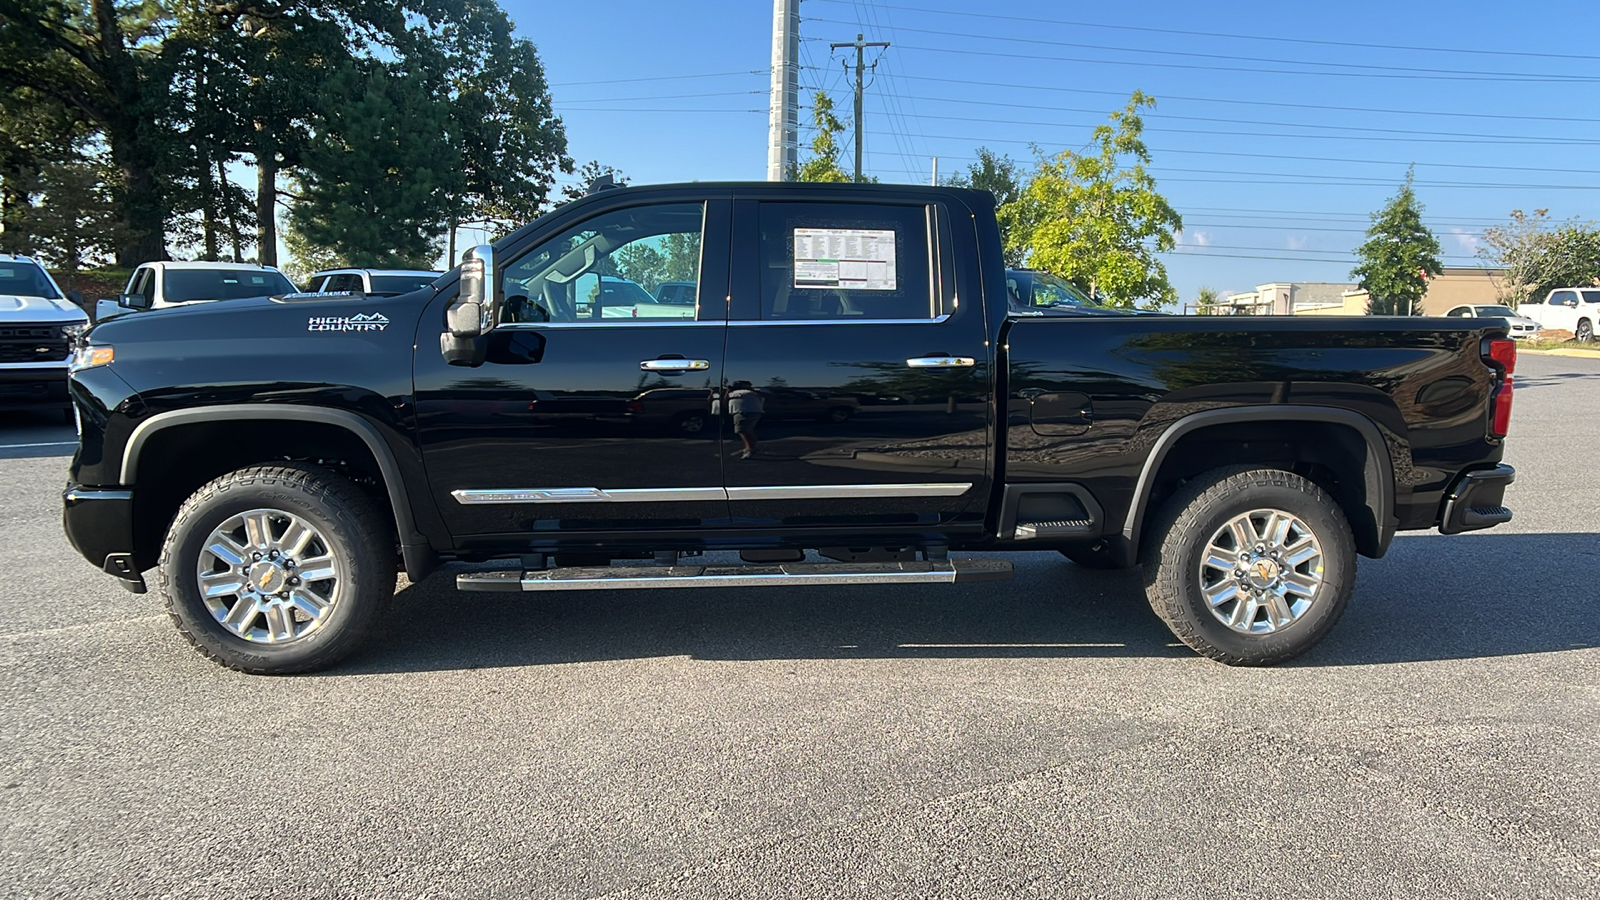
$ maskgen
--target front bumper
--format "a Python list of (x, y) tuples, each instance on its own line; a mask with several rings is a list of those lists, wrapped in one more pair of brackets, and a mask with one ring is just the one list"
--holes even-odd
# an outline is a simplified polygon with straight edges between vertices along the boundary
[(46, 407), (64, 407), (69, 406), (67, 362), (56, 362), (0, 364), (0, 410), (13, 410)]
[(1503, 495), (1506, 487), (1514, 481), (1515, 471), (1510, 465), (1500, 464), (1491, 469), (1473, 470), (1460, 475), (1442, 502), (1439, 531), (1444, 534), (1453, 534), (1489, 528), (1511, 521), (1513, 512), (1503, 505)]
[(125, 587), (140, 593), (144, 592), (144, 582), (134, 559), (133, 491), (121, 488), (105, 489), (80, 487), (69, 484), (63, 495), (63, 526), (69, 541), (76, 550), (92, 563), (122, 581)]

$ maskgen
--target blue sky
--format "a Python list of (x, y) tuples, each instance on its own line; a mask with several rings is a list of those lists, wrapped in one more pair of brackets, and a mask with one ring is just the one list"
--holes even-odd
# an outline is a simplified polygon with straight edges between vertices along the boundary
[[(1147, 2), (1131, 6), (1034, 2), (961, 3), (957, 0), (801, 0), (803, 86), (827, 88), (847, 121), (851, 97), (842, 51), (830, 53), (828, 42), (851, 40), (857, 32), (893, 44), (879, 60), (866, 102), (866, 169), (881, 180), (926, 183), (934, 155), (943, 175), (967, 164), (980, 144), (1029, 162), (1033, 143), (1046, 153), (1084, 145), (1092, 129), (1138, 89), (1158, 99), (1145, 125), (1159, 187), (1186, 220), (1181, 248), (1165, 257), (1172, 280), (1186, 303), (1205, 284), (1229, 293), (1270, 281), (1345, 281), (1369, 214), (1394, 193), (1411, 162), (1428, 221), (1442, 241), (1446, 265), (1473, 265), (1477, 234), (1517, 209), (1549, 208), (1554, 217), (1600, 218), (1600, 56), (1590, 51), (1600, 27), (1600, 3), (1511, 4), (1348, 1), (1336, 4)], [(552, 4), (503, 0), (522, 34), (538, 45), (575, 160), (595, 159), (619, 167), (634, 183), (765, 177), (770, 2)]]

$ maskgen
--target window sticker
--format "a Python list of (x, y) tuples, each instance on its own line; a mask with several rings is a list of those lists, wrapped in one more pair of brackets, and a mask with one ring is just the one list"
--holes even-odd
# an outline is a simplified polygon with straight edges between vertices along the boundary
[(896, 291), (895, 231), (890, 230), (826, 229), (795, 228), (794, 233), (793, 287), (798, 288), (838, 288), (875, 291)]

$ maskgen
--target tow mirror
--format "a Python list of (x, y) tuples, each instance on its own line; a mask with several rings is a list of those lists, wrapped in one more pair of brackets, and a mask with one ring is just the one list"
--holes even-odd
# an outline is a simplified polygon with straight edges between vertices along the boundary
[(483, 364), (487, 350), (487, 336), (498, 324), (501, 304), (500, 281), (494, 262), (493, 248), (489, 245), (480, 245), (467, 250), (462, 261), (458, 296), (448, 307), (446, 317), (447, 331), (441, 335), (441, 352), (448, 364), (475, 367)]

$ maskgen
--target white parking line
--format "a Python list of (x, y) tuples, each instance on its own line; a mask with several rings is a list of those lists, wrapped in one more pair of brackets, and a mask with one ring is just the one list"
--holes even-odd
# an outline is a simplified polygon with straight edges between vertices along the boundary
[(47, 442), (12, 444), (0, 444), (0, 450), (9, 449), (29, 448), (59, 446), (74, 446), (78, 443), (75, 441), (59, 441), (57, 442)]

